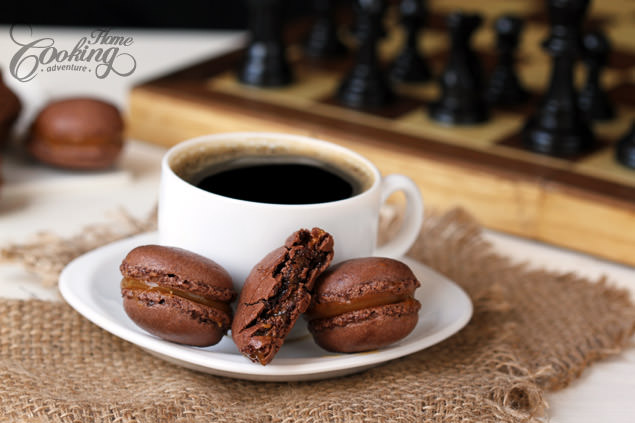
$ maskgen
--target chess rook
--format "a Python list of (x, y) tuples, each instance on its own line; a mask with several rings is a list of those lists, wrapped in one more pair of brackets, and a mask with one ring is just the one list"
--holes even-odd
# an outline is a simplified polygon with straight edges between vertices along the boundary
[(526, 103), (529, 97), (527, 90), (521, 84), (514, 68), (515, 53), (519, 43), (519, 39), (523, 24), (522, 20), (514, 16), (504, 15), (496, 20), (494, 26), (497, 36), (498, 62), (490, 78), (486, 94), (486, 99), (489, 104), (500, 106), (511, 106)]
[(396, 58), (390, 70), (390, 79), (399, 82), (422, 82), (431, 79), (431, 73), (427, 62), (420, 52), (419, 47), (419, 35), (424, 24), (427, 11), (424, 0), (402, 0), (400, 6), (401, 22), (406, 34), (406, 39), (403, 49)]
[(448, 63), (441, 76), (440, 81), (442, 93), (441, 98), (430, 106), (429, 113), (431, 118), (441, 123), (451, 125), (459, 125), (480, 123), (486, 121), (489, 116), (483, 93), (482, 69), (478, 57), (472, 48), (470, 43), (473, 32), (482, 24), (482, 19), (479, 15), (456, 12), (448, 16), (448, 23), (451, 39), (451, 48)]
[(336, 2), (333, 0), (313, 0), (314, 9), (316, 13), (316, 19), (312, 26), (307, 39), (305, 47), (305, 53), (308, 57), (320, 59), (344, 56), (347, 52), (347, 49), (337, 36), (337, 26), (335, 17), (336, 7)]
[(618, 142), (616, 148), (616, 157), (617, 161), (627, 167), (635, 169), (635, 119), (631, 125), (630, 129)]
[(350, 108), (363, 109), (376, 109), (386, 105), (392, 101), (394, 96), (379, 63), (377, 56), (377, 44), (380, 37), (383, 13), (385, 9), (385, 0), (355, 0), (354, 5), (357, 18), (358, 49), (356, 59), (352, 69), (343, 79), (337, 91), (336, 97), (341, 104)]
[(600, 32), (595, 31), (585, 35), (583, 39), (583, 56), (586, 64), (587, 74), (586, 84), (580, 92), (578, 99), (579, 106), (589, 118), (600, 121), (609, 120), (615, 118), (615, 110), (601, 84), (601, 73), (607, 64), (611, 49), (610, 43), (606, 36)]
[(530, 117), (522, 131), (523, 144), (534, 152), (562, 157), (573, 156), (588, 150), (595, 144), (595, 139), (584, 115), (578, 106), (578, 98), (573, 81), (573, 68), (580, 50), (580, 26), (589, 4), (589, 0), (547, 0), (552, 32), (543, 43), (543, 47), (551, 57), (553, 62), (550, 82), (548, 90), (534, 114)]
[(248, 18), (251, 39), (247, 48), (244, 62), (238, 73), (238, 79), (244, 84), (263, 87), (283, 86), (292, 82), (292, 73), (286, 57), (286, 51), (282, 36), (282, 20), (284, 0), (247, 0), (249, 14)]

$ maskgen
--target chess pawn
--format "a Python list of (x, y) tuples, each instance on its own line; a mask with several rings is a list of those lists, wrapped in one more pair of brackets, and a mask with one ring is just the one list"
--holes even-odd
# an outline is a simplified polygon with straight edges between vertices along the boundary
[(618, 141), (616, 148), (616, 160), (625, 166), (635, 169), (635, 120), (634, 120), (630, 129), (623, 138)]
[(306, 42), (305, 53), (308, 57), (315, 58), (325, 58), (341, 56), (347, 54), (347, 49), (337, 36), (337, 30), (335, 17), (336, 5), (334, 0), (313, 0), (314, 8), (317, 15)]
[(440, 82), (442, 91), (441, 98), (430, 106), (429, 113), (431, 118), (444, 124), (454, 125), (473, 124), (486, 121), (489, 116), (483, 94), (482, 71), (479, 59), (470, 44), (472, 35), (482, 22), (480, 15), (456, 12), (448, 16), (448, 25), (451, 36), (451, 49), (448, 63), (441, 77)]
[(385, 9), (385, 0), (356, 0), (354, 4), (357, 20), (358, 48), (356, 60), (351, 71), (345, 76), (340, 85), (336, 95), (339, 102), (348, 107), (360, 109), (377, 109), (391, 102), (394, 97), (390, 87), (381, 69), (377, 56), (377, 44), (380, 37), (383, 13)]
[(615, 110), (606, 93), (601, 86), (600, 79), (601, 73), (603, 69), (607, 64), (611, 49), (609, 40), (600, 32), (592, 32), (585, 35), (583, 39), (583, 55), (587, 70), (587, 80), (585, 85), (578, 96), (578, 105), (590, 119), (601, 121), (615, 118)]
[(580, 25), (589, 4), (589, 0), (547, 0), (551, 22), (551, 33), (543, 43), (543, 47), (552, 58), (553, 63), (549, 87), (535, 113), (529, 118), (522, 131), (523, 142), (528, 149), (538, 153), (564, 157), (574, 156), (590, 149), (596, 142), (586, 118), (578, 106), (577, 95), (573, 82), (573, 73), (574, 65), (580, 49)]
[(238, 73), (239, 80), (244, 84), (263, 87), (285, 86), (292, 81), (292, 74), (286, 56), (285, 47), (282, 38), (282, 30), (283, 0), (248, 0), (247, 3), (249, 16), (248, 17), (251, 38), (247, 49), (244, 63)]
[(522, 20), (516, 17), (508, 15), (504, 15), (496, 20), (494, 25), (497, 36), (498, 62), (491, 76), (486, 93), (486, 99), (489, 104), (503, 106), (510, 106), (525, 103), (529, 97), (527, 90), (521, 84), (514, 69), (515, 53), (519, 43), (519, 37), (522, 30), (523, 24)]
[(423, 82), (429, 80), (431, 76), (430, 70), (426, 61), (419, 51), (419, 34), (424, 24), (427, 11), (423, 0), (402, 0), (400, 5), (401, 21), (406, 33), (406, 40), (403, 49), (397, 57), (390, 71), (390, 79), (399, 82)]

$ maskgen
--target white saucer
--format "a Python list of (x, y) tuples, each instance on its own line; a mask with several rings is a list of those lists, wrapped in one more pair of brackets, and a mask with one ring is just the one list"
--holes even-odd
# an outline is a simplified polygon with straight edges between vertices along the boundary
[(119, 286), (121, 278), (118, 267), (129, 250), (140, 245), (157, 243), (157, 233), (148, 233), (112, 243), (88, 253), (74, 260), (65, 268), (60, 277), (59, 286), (62, 296), (72, 307), (89, 320), (107, 331), (144, 349), (150, 353), (175, 364), (207, 373), (242, 379), (262, 381), (292, 381), (321, 379), (355, 373), (384, 362), (416, 352), (442, 341), (458, 331), (468, 322), (472, 314), (472, 304), (465, 292), (454, 283), (425, 266), (408, 258), (399, 258), (409, 265), (423, 285), (416, 292), (416, 297), (422, 305), (418, 324), (412, 333), (402, 340), (385, 348), (370, 352), (354, 354), (335, 354), (324, 351), (314, 343), (310, 336), (285, 343), (273, 361), (267, 366), (253, 363), (239, 353), (229, 336), (224, 337), (220, 343), (212, 347), (202, 348), (184, 346), (164, 341), (140, 329), (128, 318), (123, 309)]

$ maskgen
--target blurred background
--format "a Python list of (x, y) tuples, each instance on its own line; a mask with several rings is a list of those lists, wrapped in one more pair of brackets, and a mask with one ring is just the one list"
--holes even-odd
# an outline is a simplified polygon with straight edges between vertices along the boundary
[[(12, 24), (17, 23), (33, 25), (88, 26), (163, 28), (222, 29), (238, 29), (246, 27), (246, 0), (181, 0), (177, 2), (166, 0), (113, 0), (101, 2), (66, 0), (52, 1), (37, 0), (33, 1), (0, 1), (0, 24)], [(287, 13), (291, 16), (303, 14), (310, 10), (312, 1), (288, 0)]]

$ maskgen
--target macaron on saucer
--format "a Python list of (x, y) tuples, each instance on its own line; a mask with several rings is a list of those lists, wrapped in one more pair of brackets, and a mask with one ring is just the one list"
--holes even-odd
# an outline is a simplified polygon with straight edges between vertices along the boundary
[(287, 340), (273, 361), (266, 366), (251, 362), (238, 351), (230, 336), (226, 336), (216, 345), (204, 348), (181, 345), (166, 341), (150, 334), (137, 326), (125, 313), (121, 299), (119, 265), (129, 251), (140, 245), (157, 243), (157, 234), (153, 232), (118, 241), (92, 251), (76, 259), (65, 268), (60, 277), (59, 288), (64, 299), (83, 316), (105, 330), (144, 349), (154, 355), (181, 366), (212, 374), (248, 380), (267, 381), (294, 381), (323, 379), (358, 372), (387, 361), (420, 351), (445, 339), (457, 332), (468, 322), (472, 314), (472, 303), (463, 290), (454, 283), (431, 269), (413, 260), (403, 257), (397, 258), (408, 265), (421, 283), (421, 287), (416, 290), (415, 297), (421, 304), (417, 325), (408, 336), (388, 346), (367, 352), (347, 354), (328, 352), (316, 345), (310, 335), (294, 340)]
[(309, 329), (316, 343), (327, 351), (348, 353), (369, 351), (389, 346), (407, 336), (417, 326), (420, 304), (414, 294), (420, 283), (409, 267), (400, 261), (391, 258), (377, 257), (363, 257), (344, 261), (333, 266), (319, 277), (312, 296), (312, 304), (306, 314), (309, 321)]
[(156, 245), (142, 245), (131, 250), (123, 261), (120, 268), (122, 274), (121, 289), (124, 309), (130, 318), (146, 331), (166, 340), (186, 345), (199, 346), (209, 346), (217, 344), (227, 332), (232, 320), (232, 311), (229, 305), (236, 295), (233, 289), (232, 280), (227, 271), (210, 259), (179, 248)]

